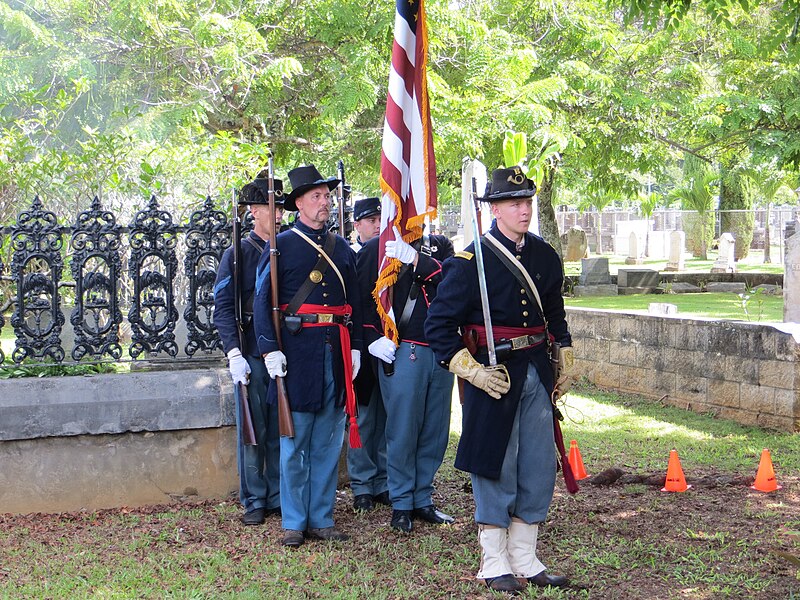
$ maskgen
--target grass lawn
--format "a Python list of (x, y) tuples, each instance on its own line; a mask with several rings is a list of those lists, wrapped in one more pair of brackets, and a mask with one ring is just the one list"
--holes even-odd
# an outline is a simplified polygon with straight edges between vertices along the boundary
[[(593, 485), (584, 481), (578, 495), (567, 495), (560, 478), (547, 524), (540, 529), (539, 556), (552, 572), (567, 574), (574, 584), (569, 590), (529, 590), (523, 597), (555, 599), (790, 598), (800, 595), (798, 568), (791, 558), (800, 555), (800, 436), (765, 431), (637, 399), (585, 388), (567, 397), (564, 438), (578, 440), (590, 476), (613, 466), (632, 474), (664, 474), (670, 449), (677, 448), (691, 489), (681, 494), (661, 493), (658, 486), (642, 484)], [(412, 535), (401, 535), (389, 529), (390, 509), (383, 507), (365, 515), (352, 513), (350, 490), (339, 490), (335, 517), (338, 526), (353, 536), (349, 542), (334, 544), (309, 542), (295, 552), (279, 547), (280, 521), (270, 518), (263, 527), (243, 527), (238, 520), (240, 509), (233, 498), (192, 503), (45, 515), (0, 515), (0, 598), (166, 598), (173, 599), (338, 598), (342, 599), (449, 598), (495, 598), (474, 577), (480, 562), (468, 476), (451, 467), (460, 422), (456, 403), (449, 452), (437, 478), (436, 504), (457, 518), (455, 525), (437, 528), (417, 521)], [(777, 478), (784, 488), (768, 495), (749, 489), (763, 447), (770, 447)]]
[(677, 305), (678, 315), (695, 316), (723, 319), (748, 321), (783, 322), (783, 295), (749, 294), (749, 300), (744, 300), (734, 293), (705, 293), (669, 294), (640, 294), (632, 295), (568, 297), (564, 299), (566, 306), (617, 310), (627, 312), (648, 312), (649, 303), (668, 303)]

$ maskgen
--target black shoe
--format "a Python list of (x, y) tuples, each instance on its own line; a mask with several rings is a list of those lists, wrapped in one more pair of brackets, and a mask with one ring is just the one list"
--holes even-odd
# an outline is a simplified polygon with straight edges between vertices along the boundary
[(507, 592), (515, 595), (519, 592), (525, 589), (525, 586), (519, 582), (513, 574), (505, 574), (500, 576), (484, 579), (488, 588), (494, 591)]
[(310, 539), (329, 541), (345, 541), (349, 540), (349, 536), (339, 531), (333, 527), (327, 527), (325, 528), (310, 528), (307, 530), (307, 534)]
[(545, 570), (541, 572), (533, 577), (527, 578), (528, 582), (539, 587), (546, 587), (550, 586), (555, 587), (566, 587), (569, 583), (568, 577), (563, 576), (547, 574)]
[(276, 516), (282, 516), (282, 511), (280, 506), (277, 507), (265, 509), (265, 517)]
[(355, 496), (353, 504), (353, 509), (357, 511), (370, 511), (374, 508), (373, 499), (370, 494), (360, 494)]
[(296, 530), (288, 530), (284, 530), (284, 535), (281, 542), (282, 545), (292, 548), (297, 548), (304, 544), (304, 537), (303, 532)]
[(391, 500), (388, 491), (385, 491), (371, 497), (375, 504), (376, 503), (388, 506), (391, 506)]
[(391, 527), (396, 530), (406, 533), (410, 533), (413, 529), (413, 525), (411, 517), (411, 511), (407, 510), (393, 510), (391, 522)]
[(449, 515), (437, 510), (433, 504), (429, 506), (420, 508), (415, 508), (413, 511), (413, 517), (421, 519), (429, 523), (438, 525), (445, 524), (450, 524), (454, 523), (455, 519)]
[(265, 521), (265, 508), (256, 508), (244, 514), (241, 519), (244, 525), (262, 525)]

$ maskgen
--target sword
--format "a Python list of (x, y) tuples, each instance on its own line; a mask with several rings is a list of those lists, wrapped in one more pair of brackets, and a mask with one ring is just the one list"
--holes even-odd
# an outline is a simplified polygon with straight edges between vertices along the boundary
[(489, 362), (489, 366), (497, 366), (497, 360), (496, 350), (491, 319), (483, 256), (481, 242), (481, 233), (477, 215), (477, 186), (475, 177), (472, 177), (472, 189), (473, 205), (470, 215), (474, 238), (474, 248), (484, 324), (487, 341), (487, 347)]

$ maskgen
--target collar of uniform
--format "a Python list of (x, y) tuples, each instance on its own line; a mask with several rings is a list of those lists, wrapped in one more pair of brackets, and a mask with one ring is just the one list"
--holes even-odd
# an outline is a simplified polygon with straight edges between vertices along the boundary
[(327, 233), (327, 226), (324, 226), (320, 229), (314, 229), (305, 224), (298, 219), (295, 222), (293, 227), (297, 229), (308, 235), (323, 235)]
[(266, 242), (259, 237), (255, 232), (251, 230), (249, 234), (249, 237), (263, 248), (264, 245), (265, 247)]
[(490, 230), (493, 236), (510, 251), (517, 254), (523, 250), (527, 242), (527, 235), (523, 235), (523, 238), (519, 246), (512, 240), (506, 237), (495, 224)]

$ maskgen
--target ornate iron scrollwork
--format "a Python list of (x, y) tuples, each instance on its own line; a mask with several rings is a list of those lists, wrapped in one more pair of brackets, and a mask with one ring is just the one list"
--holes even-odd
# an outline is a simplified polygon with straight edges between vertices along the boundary
[(121, 244), (121, 228), (116, 222), (115, 216), (109, 211), (103, 210), (99, 199), (94, 197), (90, 209), (79, 214), (71, 238), (71, 245), (73, 252), (71, 271), (76, 285), (75, 306), (70, 318), (75, 332), (75, 345), (71, 353), (73, 360), (79, 360), (88, 354), (96, 359), (106, 354), (117, 360), (122, 356), (122, 348), (119, 342), (119, 326), (123, 320), (119, 302), (119, 278), (121, 270), (120, 250)]
[(130, 354), (135, 359), (143, 352), (155, 354), (163, 351), (173, 357), (177, 356), (178, 348), (174, 334), (178, 313), (175, 305), (174, 284), (177, 268), (176, 246), (177, 242), (177, 228), (168, 212), (160, 209), (155, 196), (152, 196), (147, 209), (137, 212), (130, 228), (130, 244), (131, 250), (129, 273), (134, 285), (132, 303), (128, 318), (132, 328)]
[[(0, 365), (5, 361), (5, 355), (0, 345)], [(5, 265), (2, 260), (2, 257), (0, 257), (0, 274), (2, 274), (5, 269)], [(0, 311), (0, 330), (5, 324), (5, 319)], [(0, 247), (2, 247), (3, 238), (0, 235)]]
[(60, 341), (61, 329), (65, 320), (60, 308), (60, 300), (58, 287), (63, 267), (62, 249), (63, 245), (62, 233), (54, 213), (43, 209), (42, 201), (36, 195), (29, 211), (20, 212), (12, 229), (11, 244), (13, 252), (11, 264), (11, 274), (16, 283), (16, 303), (11, 320), (16, 336), (15, 348), (12, 354), (13, 361), (18, 364), (27, 358), (44, 359), (48, 358), (61, 363), (65, 354)]
[(222, 349), (221, 341), (213, 324), (213, 312), (214, 304), (213, 291), (216, 274), (224, 251), (231, 244), (231, 231), (226, 213), (215, 209), (211, 198), (207, 197), (202, 209), (192, 213), (186, 235), (186, 253), (184, 261), (184, 271), (188, 281), (187, 303), (184, 313), (188, 331), (188, 342), (184, 350), (188, 356), (192, 356), (199, 350), (209, 353), (216, 349)]

